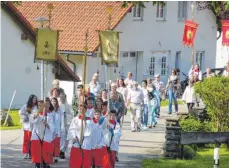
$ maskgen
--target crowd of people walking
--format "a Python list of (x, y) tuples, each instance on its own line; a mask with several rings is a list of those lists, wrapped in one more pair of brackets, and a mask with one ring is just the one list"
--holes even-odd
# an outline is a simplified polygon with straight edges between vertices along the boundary
[[(34, 163), (36, 168), (49, 168), (54, 162), (56, 165), (59, 159), (65, 159), (65, 154), (70, 153), (69, 168), (78, 168), (82, 167), (87, 168), (93, 167), (114, 168), (118, 158), (119, 143), (122, 132), (122, 127), (124, 120), (124, 116), (129, 112), (131, 120), (130, 129), (133, 132), (139, 132), (156, 127), (157, 121), (160, 117), (160, 107), (161, 101), (167, 94), (169, 99), (168, 114), (172, 114), (172, 102), (174, 102), (175, 109), (174, 112), (178, 113), (178, 98), (180, 94), (180, 78), (175, 69), (173, 69), (166, 85), (160, 79), (160, 74), (155, 75), (155, 79), (150, 78), (143, 80), (140, 84), (132, 79), (133, 74), (129, 72), (126, 79), (119, 78), (117, 81), (109, 81), (109, 88), (101, 88), (99, 81), (99, 74), (94, 74), (90, 83), (84, 89), (83, 85), (77, 85), (77, 92), (73, 97), (72, 107), (68, 104), (66, 95), (64, 89), (60, 88), (58, 79), (53, 81), (53, 86), (48, 97), (44, 100), (40, 100), (34, 95), (30, 95), (28, 101), (19, 111), (20, 117), (24, 132), (24, 136), (22, 150), (25, 159), (32, 159), (32, 163)], [(199, 96), (194, 93), (194, 83), (204, 80), (198, 64), (190, 69), (189, 74), (189, 80), (188, 85), (184, 91), (182, 99), (187, 105), (188, 110), (191, 110), (196, 103), (198, 107), (200, 100)], [(229, 76), (229, 61), (227, 67), (223, 73), (224, 76)], [(207, 78), (214, 76), (209, 68), (207, 70)]]

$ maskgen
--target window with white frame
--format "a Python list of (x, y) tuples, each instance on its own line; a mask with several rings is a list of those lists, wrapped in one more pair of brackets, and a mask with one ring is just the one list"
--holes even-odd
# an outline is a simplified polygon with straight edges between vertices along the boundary
[(130, 52), (130, 57), (136, 57), (136, 52)]
[(164, 5), (158, 3), (157, 6), (157, 8), (156, 13), (157, 11), (156, 16), (157, 20), (165, 20), (166, 19), (165, 14), (166, 16), (166, 4)]
[(166, 74), (166, 57), (162, 57), (161, 68), (161, 76), (165, 76)]
[(181, 60), (181, 51), (177, 51), (176, 53), (175, 62), (175, 68), (179, 68), (180, 70)]
[(154, 75), (155, 73), (155, 57), (151, 57), (150, 60), (149, 73), (149, 75)]
[(136, 4), (133, 8), (133, 17), (136, 19), (142, 19), (143, 15), (143, 9), (144, 8), (140, 7), (141, 6), (137, 4), (137, 6)]
[(206, 52), (202, 51), (198, 51), (196, 52), (196, 56), (195, 60), (196, 64), (198, 64), (200, 68), (200, 70), (203, 70), (204, 66), (204, 53)]
[(185, 20), (187, 17), (187, 10), (188, 2), (186, 1), (179, 1), (178, 4), (178, 20), (181, 21)]
[(121, 56), (124, 57), (136, 57), (137, 55), (137, 51), (132, 51), (130, 52), (121, 52)]

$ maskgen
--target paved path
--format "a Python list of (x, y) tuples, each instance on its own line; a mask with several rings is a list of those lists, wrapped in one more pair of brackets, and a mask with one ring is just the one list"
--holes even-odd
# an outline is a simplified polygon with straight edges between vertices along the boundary
[[(165, 139), (165, 117), (175, 117), (177, 114), (167, 115), (167, 107), (163, 107), (161, 110), (161, 117), (158, 121), (157, 127), (140, 132), (130, 132), (130, 118), (128, 113), (125, 117), (122, 135), (120, 143), (119, 157), (120, 161), (116, 165), (117, 168), (123, 168), (127, 167), (136, 168), (140, 168), (142, 160), (145, 158), (162, 157), (163, 146)], [(21, 147), (23, 136), (23, 132), (20, 130), (13, 130), (9, 131), (1, 131), (1, 168), (30, 168), (34, 167), (29, 161), (23, 160), (23, 157), (21, 153)], [(68, 163), (68, 159), (64, 160), (60, 160), (57, 164), (55, 164), (51, 167), (58, 168), (67, 168)], [(180, 106), (180, 111), (187, 111), (185, 106)]]

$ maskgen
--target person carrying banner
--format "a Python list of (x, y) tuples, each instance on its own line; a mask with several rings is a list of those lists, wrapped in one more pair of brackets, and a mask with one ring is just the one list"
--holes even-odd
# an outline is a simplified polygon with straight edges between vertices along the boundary
[[(78, 116), (74, 117), (69, 128), (67, 139), (73, 142), (70, 154), (69, 165), (70, 168), (82, 168), (80, 167), (86, 168), (90, 168), (91, 166), (91, 149), (92, 145), (91, 143), (92, 139), (92, 135), (91, 137), (93, 127), (92, 124), (92, 120), (90, 116), (86, 113), (84, 114), (85, 109), (86, 111), (86, 105), (85, 107), (82, 103), (79, 107), (81, 108), (80, 112), (81, 112)], [(82, 145), (80, 145), (80, 136), (81, 126), (81, 122), (83, 122), (83, 132)]]
[(44, 104), (42, 100), (38, 102), (38, 104), (39, 110), (35, 113), (30, 116), (30, 122), (35, 125), (34, 126), (32, 132), (31, 141), (31, 145), (32, 163), (35, 163), (35, 168), (40, 168), (42, 163), (43, 168), (50, 168), (49, 164), (53, 164), (53, 145), (52, 143), (53, 139), (53, 135), (55, 131), (53, 110), (53, 107), (49, 98), (46, 98), (45, 102)]
[(34, 95), (30, 95), (26, 105), (23, 106), (19, 111), (20, 120), (22, 124), (22, 128), (24, 132), (23, 144), (22, 148), (22, 152), (24, 155), (24, 159), (31, 159), (31, 150), (30, 152), (31, 144), (31, 137), (32, 133), (33, 125), (29, 120), (30, 115), (36, 111), (38, 107), (36, 106), (38, 105), (37, 101), (37, 97)]

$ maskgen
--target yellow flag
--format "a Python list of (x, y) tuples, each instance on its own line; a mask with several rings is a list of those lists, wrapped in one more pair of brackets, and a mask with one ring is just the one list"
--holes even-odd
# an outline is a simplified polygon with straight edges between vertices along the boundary
[(113, 31), (100, 31), (99, 35), (100, 39), (101, 51), (102, 56), (102, 60), (107, 64), (116, 64), (118, 63), (119, 47), (119, 32)]
[(59, 34), (57, 30), (45, 29), (38, 29), (37, 32), (36, 38), (35, 55), (35, 59), (38, 60), (51, 61), (55, 61), (56, 59), (57, 52), (58, 48), (58, 34)]

